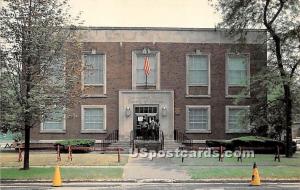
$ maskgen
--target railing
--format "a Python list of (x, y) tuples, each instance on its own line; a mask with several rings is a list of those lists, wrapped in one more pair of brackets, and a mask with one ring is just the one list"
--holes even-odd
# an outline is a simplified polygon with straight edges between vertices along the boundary
[(159, 140), (161, 144), (161, 150), (165, 149), (164, 148), (164, 134), (162, 130), (160, 130), (159, 133)]
[(115, 130), (106, 137), (105, 140), (107, 142), (114, 143), (118, 141), (118, 129)]
[(105, 139), (100, 143), (100, 147), (102, 148), (106, 148), (109, 144), (114, 143), (118, 141), (118, 131), (117, 129), (111, 132), (111, 133), (107, 135)]
[(192, 146), (192, 139), (191, 139), (188, 137), (187, 136), (184, 132), (178, 131), (180, 130), (175, 129), (174, 132), (174, 138), (177, 143), (182, 143), (186, 145), (187, 146)]
[[(162, 130), (159, 130), (159, 138), (156, 140), (158, 141), (160, 145), (160, 149), (163, 150), (165, 141), (164, 140), (164, 134)], [(131, 130), (130, 135), (130, 144), (132, 151), (133, 152), (134, 152), (136, 143), (135, 141), (134, 132), (135, 131)]]
[(134, 133), (132, 129), (130, 132), (130, 144), (132, 152), (133, 153), (135, 148), (135, 144)]

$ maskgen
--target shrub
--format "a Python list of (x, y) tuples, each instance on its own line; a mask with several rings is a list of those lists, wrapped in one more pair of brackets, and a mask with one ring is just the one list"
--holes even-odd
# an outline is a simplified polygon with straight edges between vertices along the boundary
[(12, 134), (12, 137), (15, 142), (20, 142), (23, 138), (23, 136), (21, 132), (16, 132)]
[(222, 146), (226, 147), (226, 146), (230, 145), (231, 141), (229, 140), (206, 140), (206, 145), (210, 147), (217, 147)]
[(70, 139), (66, 140), (58, 141), (54, 144), (64, 146), (66, 147), (69, 146), (86, 147), (90, 147), (95, 145), (95, 140), (87, 139)]
[[(208, 140), (206, 141), (206, 145), (210, 147), (216, 147), (223, 146), (227, 148), (225, 149), (232, 150), (233, 150), (240, 146), (245, 147), (264, 147), (267, 149), (259, 151), (256, 151), (256, 153), (274, 153), (275, 149), (270, 151), (270, 148), (274, 148), (278, 145), (280, 147), (281, 153), (284, 153), (285, 149), (285, 143), (281, 141), (279, 141), (265, 137), (255, 136), (242, 136), (244, 137), (235, 138), (228, 140)], [(293, 148), (293, 153), (297, 152), (296, 151), (296, 147), (294, 142), (292, 146)]]

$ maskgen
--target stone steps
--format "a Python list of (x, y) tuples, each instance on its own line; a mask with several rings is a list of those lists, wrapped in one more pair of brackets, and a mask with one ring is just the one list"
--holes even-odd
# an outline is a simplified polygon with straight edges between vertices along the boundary
[(131, 148), (130, 142), (128, 141), (118, 141), (114, 143), (112, 143), (107, 147), (110, 148), (114, 148), (118, 149), (116, 148), (120, 148), (124, 151), (121, 151), (121, 153), (129, 153), (129, 152)]
[[(129, 141), (117, 141), (119, 142), (112, 143), (107, 147), (110, 148), (117, 148), (115, 149), (119, 148), (123, 149), (122, 153), (129, 153), (131, 149), (131, 146)], [(173, 150), (180, 149), (178, 148), (182, 146), (182, 144), (180, 143), (178, 143), (174, 141), (165, 141), (164, 146), (164, 150), (175, 151)]]
[(165, 141), (164, 146), (164, 150), (173, 150), (180, 149), (178, 148), (182, 146), (182, 144), (180, 143), (178, 143), (174, 141)]

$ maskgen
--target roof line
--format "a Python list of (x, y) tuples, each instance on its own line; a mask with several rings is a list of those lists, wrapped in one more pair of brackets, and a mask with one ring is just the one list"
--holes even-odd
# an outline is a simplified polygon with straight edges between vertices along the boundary
[[(223, 28), (190, 28), (172, 27), (111, 27), (105, 26), (107, 27), (89, 26), (78, 26), (80, 27), (75, 27), (76, 29), (83, 30), (147, 30), (162, 31), (160, 30), (167, 31), (224, 31), (227, 29)], [(263, 32), (267, 30), (263, 29), (245, 29), (245, 31), (253, 31), (257, 32), (259, 31)]]

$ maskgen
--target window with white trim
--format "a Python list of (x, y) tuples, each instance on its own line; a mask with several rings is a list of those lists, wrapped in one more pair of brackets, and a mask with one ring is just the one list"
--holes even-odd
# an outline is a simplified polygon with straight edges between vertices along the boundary
[(64, 85), (65, 83), (65, 57), (59, 57), (61, 58), (57, 58), (53, 61), (56, 62), (48, 66), (49, 76), (49, 82), (53, 83), (55, 85)]
[(64, 131), (65, 129), (65, 123), (64, 110), (60, 109), (53, 109), (53, 111), (49, 113), (44, 116), (44, 119), (42, 123), (41, 131)]
[[(147, 80), (147, 87), (149, 87), (149, 89), (155, 89), (159, 90), (160, 88), (160, 52), (151, 50), (150, 52), (149, 48), (145, 54), (143, 50), (138, 50), (132, 51), (132, 89), (136, 89), (143, 88), (143, 90), (146, 85), (146, 78)], [(145, 59), (147, 56), (150, 70), (149, 75), (146, 76), (144, 68)]]
[(145, 57), (148, 57), (150, 68), (150, 73), (147, 77), (147, 85), (150, 85), (155, 86), (157, 78), (157, 60), (155, 55), (151, 54), (149, 55), (137, 54), (137, 58), (136, 73), (136, 82), (137, 86), (142, 86), (146, 85), (146, 77), (144, 69), (144, 65)]
[(104, 131), (106, 128), (106, 107), (104, 106), (99, 105), (92, 106), (94, 105), (86, 105), (82, 106), (82, 131)]
[(249, 121), (250, 121), (248, 117), (249, 111), (249, 106), (226, 106), (226, 132), (231, 133), (245, 133), (249, 132)]
[(105, 68), (104, 59), (105, 58), (103, 54), (85, 54), (84, 57), (84, 80), (84, 85), (104, 85)]
[(294, 114), (293, 119), (295, 124), (296, 123), (300, 123), (300, 114)]
[(190, 97), (205, 96), (210, 96), (210, 54), (200, 53), (196, 53), (194, 54), (187, 54), (186, 57), (186, 95)]
[(195, 86), (202, 85), (207, 86), (208, 84), (209, 78), (208, 69), (209, 71), (208, 56), (206, 55), (189, 55), (188, 58), (188, 85), (191, 86)]
[(186, 109), (186, 115), (187, 113), (186, 120), (186, 125), (187, 131), (191, 131), (206, 132), (210, 132), (210, 106), (187, 106)]
[(226, 58), (228, 59), (227, 64), (227, 85), (230, 86), (247, 86), (249, 81), (249, 58), (245, 55), (239, 55), (231, 54)]

